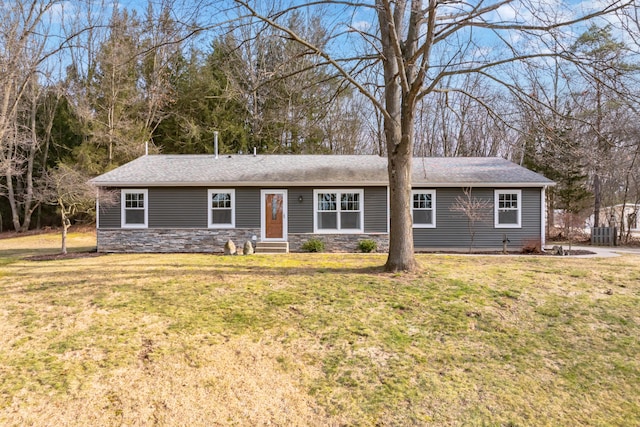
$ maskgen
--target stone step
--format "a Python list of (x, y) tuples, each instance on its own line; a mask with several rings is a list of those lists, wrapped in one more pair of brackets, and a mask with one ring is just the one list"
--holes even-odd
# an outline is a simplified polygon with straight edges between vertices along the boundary
[(271, 242), (267, 241), (267, 242), (262, 241), (256, 243), (255, 252), (257, 254), (284, 254), (289, 253), (289, 242), (281, 242), (279, 241), (275, 242)]

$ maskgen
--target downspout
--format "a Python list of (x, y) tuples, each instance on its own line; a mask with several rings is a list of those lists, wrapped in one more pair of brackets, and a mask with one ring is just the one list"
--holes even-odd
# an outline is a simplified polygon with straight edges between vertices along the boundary
[(99, 231), (100, 217), (99, 219), (100, 206), (99, 202), (100, 192), (99, 188), (96, 188), (96, 252), (100, 252), (100, 235)]
[(546, 244), (546, 227), (547, 219), (546, 196), (546, 190), (547, 186), (543, 186), (541, 192), (541, 234), (540, 238), (541, 244), (541, 249), (544, 253), (544, 248)]

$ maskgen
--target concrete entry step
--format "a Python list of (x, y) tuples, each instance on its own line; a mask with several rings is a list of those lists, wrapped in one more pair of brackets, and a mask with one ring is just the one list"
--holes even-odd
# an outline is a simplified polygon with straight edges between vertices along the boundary
[(273, 242), (266, 241), (256, 242), (255, 254), (284, 254), (289, 253), (289, 242), (283, 242), (279, 241)]

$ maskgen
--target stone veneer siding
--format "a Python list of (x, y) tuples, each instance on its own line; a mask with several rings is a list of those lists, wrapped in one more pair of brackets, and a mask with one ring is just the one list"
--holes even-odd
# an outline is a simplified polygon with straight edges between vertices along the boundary
[(251, 240), (252, 236), (260, 236), (260, 229), (150, 229), (97, 229), (97, 246), (98, 252), (126, 253), (170, 253), (174, 252), (205, 253), (223, 253), (224, 245), (230, 238), (241, 249), (245, 241)]
[(377, 244), (377, 252), (388, 252), (389, 242), (388, 234), (380, 234), (376, 233), (366, 234), (288, 234), (289, 247), (291, 252), (302, 252), (301, 246), (307, 241), (313, 238), (317, 238), (325, 243), (325, 252), (359, 252), (358, 243), (363, 240), (374, 240)]
[[(260, 236), (260, 229), (97, 229), (97, 252), (124, 253), (222, 253), (226, 242), (231, 239), (240, 249), (246, 240), (251, 241), (252, 236)], [(388, 234), (316, 234), (305, 233), (303, 234), (289, 234), (288, 239), (291, 252), (300, 252), (303, 243), (312, 238), (318, 238), (325, 242), (325, 252), (358, 252), (358, 242), (367, 239), (376, 241), (378, 245), (378, 252), (388, 252)]]

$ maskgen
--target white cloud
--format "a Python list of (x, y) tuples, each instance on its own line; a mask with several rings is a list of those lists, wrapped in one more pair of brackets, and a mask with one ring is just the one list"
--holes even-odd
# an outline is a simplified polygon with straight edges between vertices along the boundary
[(498, 8), (495, 12), (495, 17), (494, 19), (502, 21), (515, 21), (518, 16), (518, 13), (512, 4), (506, 4)]
[(352, 28), (358, 31), (368, 31), (371, 27), (372, 26), (371, 22), (361, 20), (359, 21), (353, 21), (351, 25)]

